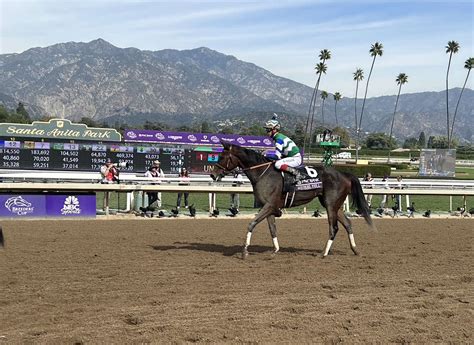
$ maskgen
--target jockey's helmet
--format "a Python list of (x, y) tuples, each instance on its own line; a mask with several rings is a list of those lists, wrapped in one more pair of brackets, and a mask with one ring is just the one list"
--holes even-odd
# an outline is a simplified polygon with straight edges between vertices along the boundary
[(278, 131), (279, 131), (281, 127), (279, 122), (277, 120), (273, 119), (272, 119), (270, 120), (269, 120), (265, 123), (264, 128), (268, 130), (272, 130), (274, 129)]

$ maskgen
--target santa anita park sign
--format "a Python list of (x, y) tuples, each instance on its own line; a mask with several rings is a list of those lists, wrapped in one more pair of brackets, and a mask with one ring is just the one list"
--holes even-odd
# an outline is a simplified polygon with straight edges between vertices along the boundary
[(102, 128), (90, 128), (84, 124), (74, 124), (65, 119), (52, 119), (47, 122), (36, 121), (31, 124), (18, 124), (8, 123), (0, 124), (0, 137), (25, 137), (48, 138), (72, 140), (106, 141), (111, 141), (120, 142), (122, 138), (121, 134), (114, 129)]

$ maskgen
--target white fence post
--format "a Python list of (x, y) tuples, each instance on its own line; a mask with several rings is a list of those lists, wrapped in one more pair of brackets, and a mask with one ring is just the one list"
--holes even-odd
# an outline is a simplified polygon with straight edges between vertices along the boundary
[(132, 192), (127, 192), (127, 199), (125, 212), (129, 212), (131, 211), (134, 199), (134, 193)]
[(350, 210), (350, 208), (349, 197), (347, 196), (344, 202), (344, 210), (345, 212), (349, 212)]

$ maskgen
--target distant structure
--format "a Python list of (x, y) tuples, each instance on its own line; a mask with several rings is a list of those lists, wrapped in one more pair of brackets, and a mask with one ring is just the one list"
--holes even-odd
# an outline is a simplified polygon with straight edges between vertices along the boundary
[(320, 147), (324, 148), (323, 161), (324, 166), (328, 167), (333, 165), (333, 160), (332, 158), (335, 152), (332, 150), (340, 147), (340, 136), (332, 134), (332, 130), (326, 129), (323, 133), (316, 136), (316, 141)]

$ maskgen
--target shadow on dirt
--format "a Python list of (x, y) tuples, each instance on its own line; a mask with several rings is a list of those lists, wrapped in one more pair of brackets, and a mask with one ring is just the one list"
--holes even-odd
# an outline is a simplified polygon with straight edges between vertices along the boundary
[[(181, 250), (202, 251), (216, 253), (221, 253), (225, 256), (233, 256), (241, 253), (243, 249), (243, 245), (236, 245), (228, 246), (219, 244), (203, 243), (174, 242), (174, 245), (155, 245), (149, 246), (153, 249), (159, 251)], [(312, 249), (306, 249), (290, 247), (280, 248), (280, 253), (290, 253), (301, 254), (301, 253), (313, 255), (322, 253), (322, 250)], [(267, 246), (252, 245), (248, 248), (250, 253), (264, 253), (273, 251), (273, 247)]]

